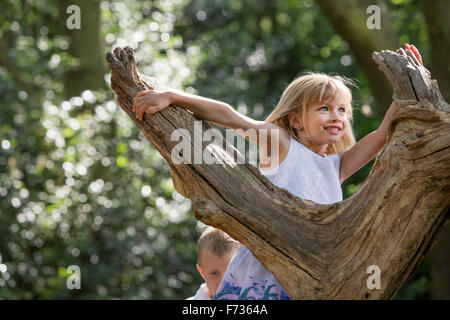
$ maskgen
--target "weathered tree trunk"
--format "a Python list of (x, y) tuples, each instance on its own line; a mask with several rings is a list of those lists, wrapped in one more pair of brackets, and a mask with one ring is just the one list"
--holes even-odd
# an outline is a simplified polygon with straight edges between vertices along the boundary
[[(191, 140), (193, 152), (207, 153), (223, 164), (175, 164), (171, 157), (172, 149), (180, 142), (170, 140), (173, 130), (183, 128), (186, 138), (195, 137), (194, 124), (195, 116), (182, 107), (167, 108), (153, 115), (146, 115), (143, 121), (137, 120), (131, 110), (134, 96), (141, 90), (162, 87), (156, 80), (138, 73), (133, 51), (127, 47), (107, 54), (107, 60), (112, 71), (111, 84), (116, 93), (120, 105), (169, 164), (176, 191), (192, 200), (196, 217), (204, 223), (220, 228), (245, 245), (266, 268), (271, 271), (293, 299), (391, 299), (434, 244), (439, 233), (449, 218), (450, 198), (450, 125), (449, 106), (441, 97), (436, 81), (430, 79), (429, 71), (416, 64), (411, 56), (407, 56), (403, 50), (374, 52), (374, 58), (393, 86), (395, 97), (402, 100), (415, 100), (417, 104), (401, 108), (394, 116), (387, 145), (379, 155), (369, 175), (355, 195), (341, 202), (330, 205), (322, 205), (298, 198), (283, 189), (277, 188), (249, 163), (237, 164), (234, 156), (227, 153), (223, 145), (203, 141), (201, 150)], [(371, 264), (380, 267), (381, 289), (368, 289), (368, 268)], [(211, 127), (208, 122), (202, 121), (202, 132)]]

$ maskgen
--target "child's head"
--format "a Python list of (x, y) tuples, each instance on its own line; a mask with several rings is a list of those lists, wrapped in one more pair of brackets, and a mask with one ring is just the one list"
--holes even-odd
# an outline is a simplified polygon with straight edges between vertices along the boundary
[(197, 256), (198, 254), (197, 268), (200, 274), (205, 281), (208, 291), (208, 295), (212, 298), (216, 291), (231, 259), (232, 256), (240, 245), (240, 243), (231, 238), (228, 234), (218, 229), (208, 227), (199, 238), (197, 246)]
[[(271, 114), (266, 119), (266, 121), (274, 123), (287, 130), (292, 137), (299, 140), (297, 130), (293, 129), (292, 119), (294, 114), (298, 115), (305, 131), (305, 135), (309, 136), (307, 118), (308, 112), (312, 107), (324, 102), (337, 101), (345, 103), (345, 111), (343, 119), (344, 130), (340, 139), (329, 144), (326, 151), (327, 154), (339, 153), (349, 148), (355, 144), (355, 139), (352, 128), (353, 119), (352, 106), (352, 97), (351, 90), (347, 87), (353, 85), (352, 81), (346, 78), (339, 76), (333, 76), (322, 73), (314, 72), (307, 72), (290, 83), (284, 91), (278, 104)], [(310, 130), (315, 128), (309, 128)]]

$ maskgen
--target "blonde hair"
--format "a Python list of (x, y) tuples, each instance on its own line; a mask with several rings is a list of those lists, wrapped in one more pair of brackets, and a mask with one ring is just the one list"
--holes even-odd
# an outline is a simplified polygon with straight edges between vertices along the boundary
[(346, 126), (343, 137), (337, 142), (328, 145), (326, 152), (329, 155), (342, 152), (353, 146), (356, 143), (352, 127), (353, 122), (352, 99), (351, 91), (347, 86), (355, 86), (354, 82), (347, 78), (336, 75), (328, 75), (324, 73), (316, 72), (305, 72), (300, 76), (293, 80), (284, 91), (277, 105), (270, 115), (264, 121), (273, 123), (287, 130), (294, 139), (300, 141), (297, 135), (291, 126), (288, 116), (293, 111), (300, 111), (302, 115), (302, 121), (305, 123), (307, 108), (316, 103), (334, 99), (339, 94), (348, 100), (348, 104), (346, 108), (346, 114), (350, 125)]
[(220, 257), (227, 255), (233, 254), (235, 250), (241, 246), (239, 242), (230, 237), (229, 235), (222, 231), (218, 229), (212, 227), (208, 227), (201, 235), (198, 241), (197, 246), (197, 253), (199, 258), (201, 252), (208, 251)]

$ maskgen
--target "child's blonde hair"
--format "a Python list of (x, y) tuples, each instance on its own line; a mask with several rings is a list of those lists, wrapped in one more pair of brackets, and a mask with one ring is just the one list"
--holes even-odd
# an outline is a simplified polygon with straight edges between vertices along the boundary
[(242, 245), (237, 241), (232, 238), (227, 234), (219, 229), (208, 227), (201, 235), (198, 241), (197, 246), (197, 254), (199, 258), (201, 252), (208, 251), (220, 257), (227, 255), (233, 254), (235, 250)]
[(344, 135), (338, 142), (328, 145), (326, 152), (329, 155), (342, 152), (353, 146), (356, 143), (352, 127), (353, 121), (353, 115), (351, 103), (352, 99), (351, 91), (347, 86), (353, 86), (354, 82), (347, 78), (336, 75), (328, 75), (324, 73), (316, 72), (306, 72), (292, 81), (284, 91), (276, 107), (265, 121), (273, 123), (287, 130), (292, 137), (299, 141), (297, 135), (291, 126), (288, 117), (291, 111), (301, 110), (303, 124), (305, 121), (307, 108), (316, 103), (334, 99), (337, 95), (341, 94), (348, 102), (346, 109), (346, 113), (350, 126), (345, 127)]

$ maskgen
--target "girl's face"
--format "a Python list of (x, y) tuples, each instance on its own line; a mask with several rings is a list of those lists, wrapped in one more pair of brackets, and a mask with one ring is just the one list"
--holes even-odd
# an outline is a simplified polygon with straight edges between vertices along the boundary
[(348, 101), (342, 95), (338, 95), (331, 100), (318, 103), (309, 106), (305, 116), (305, 124), (302, 123), (301, 115), (298, 115), (298, 121), (302, 129), (297, 130), (301, 142), (313, 151), (321, 155), (325, 153), (327, 146), (338, 141), (342, 138), (344, 131), (348, 125), (347, 108), (349, 108)]

